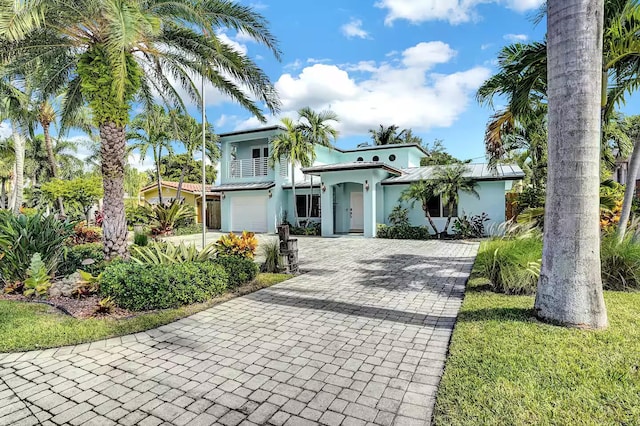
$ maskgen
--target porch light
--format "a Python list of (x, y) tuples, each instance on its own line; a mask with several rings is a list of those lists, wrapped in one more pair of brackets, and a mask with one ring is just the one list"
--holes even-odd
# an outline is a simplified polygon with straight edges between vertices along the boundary
[(323, 182), (322, 187), (322, 192), (326, 192), (327, 189), (325, 184)]
[(273, 194), (271, 189), (269, 189), (268, 192), (268, 197), (271, 198), (272, 198)]
[(365, 184), (364, 187), (366, 191), (369, 191), (370, 187), (369, 186), (368, 180), (365, 180)]
[(223, 191), (221, 194), (221, 199), (225, 199), (226, 197), (225, 193)]

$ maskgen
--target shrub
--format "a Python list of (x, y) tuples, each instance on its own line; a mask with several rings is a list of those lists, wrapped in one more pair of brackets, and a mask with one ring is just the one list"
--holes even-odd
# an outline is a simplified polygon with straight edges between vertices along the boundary
[(317, 222), (311, 222), (306, 226), (302, 226), (298, 227), (290, 225), (290, 234), (292, 235), (313, 236), (317, 236), (321, 235), (321, 223)]
[(263, 263), (262, 270), (269, 273), (276, 273), (280, 271), (282, 267), (280, 255), (279, 241), (275, 240), (265, 244), (262, 248), (262, 253), (265, 258), (265, 262)]
[(254, 261), (245, 257), (231, 256), (222, 256), (215, 259), (213, 263), (220, 265), (224, 268), (228, 275), (228, 288), (233, 289), (241, 285), (251, 281), (258, 275), (258, 267)]
[(197, 234), (202, 232), (202, 224), (190, 224), (192, 225), (181, 226), (176, 228), (174, 232), (174, 234), (178, 236), (183, 235), (188, 235)]
[(0, 211), (0, 271), (0, 282), (11, 283), (15, 281), (23, 281), (26, 277), (26, 272), (35, 253), (40, 253), (45, 264), (48, 272), (55, 272), (63, 251), (63, 242), (73, 233), (73, 224), (59, 221), (52, 216), (44, 216), (38, 213), (32, 216), (20, 215), (16, 216), (7, 211)]
[(428, 228), (424, 226), (419, 226), (415, 227), (409, 226), (390, 226), (383, 224), (378, 224), (377, 231), (377, 238), (388, 239), (399, 239), (420, 240), (424, 240), (432, 238)]
[(109, 296), (98, 301), (92, 313), (92, 316), (108, 315), (114, 312), (116, 306), (113, 298)]
[(232, 232), (225, 236), (222, 236), (215, 244), (215, 248), (219, 256), (236, 256), (245, 257), (250, 259), (254, 258), (257, 245), (257, 239), (252, 232), (243, 231), (241, 237)]
[(640, 244), (631, 236), (627, 237), (619, 244), (614, 234), (602, 238), (601, 249), (601, 272), (604, 290), (617, 290), (624, 291), (640, 289)]
[(136, 203), (126, 202), (125, 205), (125, 213), (127, 224), (130, 226), (149, 223), (150, 219), (151, 210), (149, 207), (141, 206)]
[(143, 247), (148, 245), (148, 235), (145, 233), (141, 233), (135, 232), (134, 235), (134, 244), (138, 246)]
[(104, 271), (100, 285), (103, 296), (112, 298), (118, 306), (135, 311), (170, 308), (205, 301), (224, 292), (228, 281), (228, 275), (223, 266), (209, 262), (188, 262), (177, 264), (140, 264), (132, 262), (113, 262)]
[(476, 259), (476, 269), (491, 282), (492, 290), (499, 293), (514, 294), (534, 294), (539, 277), (542, 252), (542, 240), (537, 236), (527, 236), (523, 238), (492, 240), (484, 243)]
[(216, 253), (215, 244), (208, 244), (203, 250), (198, 250), (193, 244), (189, 245), (182, 243), (175, 245), (164, 242), (150, 242), (147, 246), (141, 247), (135, 246), (131, 247), (131, 260), (139, 264), (171, 264), (187, 262), (200, 262), (213, 259)]
[(171, 234), (176, 227), (181, 224), (185, 225), (192, 221), (195, 214), (193, 208), (183, 204), (177, 200), (173, 200), (169, 205), (155, 205), (151, 208), (149, 217), (150, 221), (151, 231), (153, 235), (164, 235)]
[(410, 226), (408, 214), (408, 209), (402, 207), (399, 205), (394, 207), (388, 217), (391, 226)]
[(480, 238), (485, 236), (485, 228), (484, 223), (490, 220), (487, 214), (483, 212), (481, 215), (474, 215), (469, 217), (465, 214), (460, 217), (455, 219), (452, 229), (457, 236), (461, 238)]
[(58, 270), (57, 276), (68, 276), (80, 269), (94, 275), (100, 274), (106, 266), (106, 262), (103, 250), (102, 243), (91, 243), (72, 246), (65, 247), (63, 260)]
[(102, 238), (102, 229), (99, 227), (95, 227), (87, 226), (85, 222), (80, 222), (75, 225), (73, 230), (74, 232), (70, 239), (71, 244), (78, 245), (92, 243), (97, 243), (101, 242)]
[(41, 297), (46, 295), (48, 290), (51, 286), (50, 278), (45, 264), (42, 260), (40, 253), (35, 253), (32, 257), (27, 273), (28, 277), (24, 283), (23, 295), (28, 296), (32, 296), (36, 295)]
[(99, 285), (102, 275), (94, 276), (87, 272), (83, 271), (79, 271), (80, 279), (76, 283), (75, 287), (72, 294), (78, 297), (86, 296), (97, 293), (99, 290)]

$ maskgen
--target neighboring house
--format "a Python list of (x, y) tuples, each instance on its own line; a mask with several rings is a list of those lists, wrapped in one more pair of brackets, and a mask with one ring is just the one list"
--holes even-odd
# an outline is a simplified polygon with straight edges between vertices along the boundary
[[(430, 178), (434, 167), (420, 167), (420, 159), (428, 155), (420, 146), (412, 144), (364, 146), (347, 150), (316, 146), (316, 160), (312, 167), (302, 169), (295, 167), (295, 176), (298, 212), (301, 220), (321, 221), (322, 237), (361, 232), (365, 237), (375, 237), (377, 224), (388, 223), (388, 215), (399, 202), (400, 193), (412, 182)], [(276, 226), (286, 220), (294, 223), (290, 165), (284, 160), (270, 166), (271, 138), (283, 131), (279, 126), (221, 134), (220, 182), (210, 189), (221, 194), (222, 231), (276, 232)], [(486, 164), (469, 164), (469, 177), (478, 181), (477, 191), (481, 199), (461, 192), (457, 214), (465, 213), (471, 215), (486, 212), (494, 224), (505, 221), (505, 193), (511, 189), (513, 181), (522, 179), (525, 175), (517, 165), (498, 165), (496, 172), (491, 172)], [(410, 203), (402, 204), (409, 208), (411, 224), (426, 225), (425, 213), (417, 201), (412, 208)], [(429, 207), (432, 216), (441, 231), (446, 221), (440, 200), (436, 199)], [(309, 191), (313, 176), (313, 198), (310, 218), (306, 218)]]
[[(197, 223), (202, 223), (202, 184), (183, 183), (181, 193), (181, 197), (186, 205), (192, 206), (196, 212)], [(220, 207), (220, 193), (209, 191), (206, 193), (207, 209), (207, 227), (213, 229), (220, 229), (221, 224)], [(152, 204), (159, 204), (157, 181), (143, 188), (140, 192), (140, 199)], [(166, 181), (161, 182), (163, 201), (164, 203), (168, 203), (174, 200), (177, 195), (178, 182)]]

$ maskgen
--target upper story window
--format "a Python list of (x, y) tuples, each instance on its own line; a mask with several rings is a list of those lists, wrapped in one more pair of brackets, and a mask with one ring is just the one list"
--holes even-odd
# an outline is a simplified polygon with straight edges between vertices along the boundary
[(364, 161), (363, 158), (364, 157), (359, 157), (358, 156), (357, 161), (360, 162)]
[(379, 161), (379, 157), (376, 155), (377, 156), (373, 156), (372, 160), (373, 162), (377, 162)]
[(394, 161), (396, 160), (396, 156), (394, 154), (390, 154), (392, 155), (389, 155), (389, 159), (390, 161)]

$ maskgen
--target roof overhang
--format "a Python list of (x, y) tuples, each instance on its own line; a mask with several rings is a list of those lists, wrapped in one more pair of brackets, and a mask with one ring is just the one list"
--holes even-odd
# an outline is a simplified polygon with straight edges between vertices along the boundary
[(402, 175), (402, 171), (385, 163), (379, 162), (350, 162), (348, 163), (341, 163), (321, 165), (304, 168), (302, 170), (303, 174), (319, 175), (326, 173), (352, 171), (375, 169), (383, 170), (398, 176)]
[(211, 189), (216, 192), (228, 192), (241, 191), (262, 190), (266, 190), (275, 187), (275, 182), (261, 182), (259, 183), (233, 183), (216, 186), (212, 187)]

